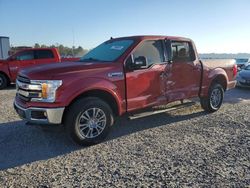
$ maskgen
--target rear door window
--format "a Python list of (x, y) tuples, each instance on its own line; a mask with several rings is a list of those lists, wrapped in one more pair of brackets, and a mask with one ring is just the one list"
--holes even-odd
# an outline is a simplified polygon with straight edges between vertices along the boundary
[(50, 50), (36, 50), (36, 59), (49, 59), (54, 58), (54, 55), (52, 51)]
[(194, 51), (190, 42), (180, 41), (172, 41), (171, 44), (172, 55), (173, 61), (182, 62), (193, 61), (195, 60), (195, 56)]

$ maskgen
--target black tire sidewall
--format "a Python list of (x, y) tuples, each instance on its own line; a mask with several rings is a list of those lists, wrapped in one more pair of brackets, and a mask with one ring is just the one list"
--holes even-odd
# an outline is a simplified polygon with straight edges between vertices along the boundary
[[(90, 145), (99, 143), (105, 139), (108, 134), (110, 129), (114, 122), (113, 117), (113, 113), (111, 109), (107, 103), (100, 99), (99, 98), (89, 97), (90, 98), (81, 99), (73, 104), (70, 108), (66, 119), (66, 127), (72, 139), (81, 145)], [(77, 127), (78, 121), (82, 113), (88, 109), (94, 107), (102, 109), (106, 116), (106, 125), (102, 133), (101, 134), (94, 138), (84, 138), (78, 134)]]
[[(208, 104), (211, 111), (217, 111), (221, 106), (223, 102), (224, 96), (224, 90), (220, 84), (214, 84), (211, 88), (209, 92)], [(210, 101), (212, 94), (212, 93), (214, 89), (218, 89), (220, 90), (221, 98), (220, 103), (217, 107), (213, 107), (211, 103), (211, 99)]]
[(0, 89), (2, 89), (6, 87), (7, 87), (8, 81), (7, 83), (7, 78), (2, 74), (0, 74), (0, 79), (2, 79), (2, 85), (0, 82)]

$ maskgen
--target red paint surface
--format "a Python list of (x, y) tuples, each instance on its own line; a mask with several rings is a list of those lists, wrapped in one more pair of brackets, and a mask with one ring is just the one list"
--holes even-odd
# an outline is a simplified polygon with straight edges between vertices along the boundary
[[(134, 37), (126, 37), (123, 39), (133, 39), (135, 42), (117, 61), (105, 63), (104, 62), (86, 63), (81, 62), (52, 64), (46, 66), (29, 69), (21, 71), (20, 75), (27, 77), (32, 80), (63, 80), (63, 85), (58, 89), (55, 103), (24, 102), (16, 98), (17, 103), (24, 107), (62, 107), (69, 106), (74, 99), (88, 91), (95, 90), (104, 91), (112, 95), (117, 104), (120, 115), (126, 112), (136, 110), (155, 105), (164, 104), (182, 99), (186, 99), (194, 97), (198, 97), (200, 88), (201, 72), (202, 68), (197, 55), (196, 49), (192, 41), (188, 39), (179, 37), (153, 36), (136, 36)], [(187, 41), (191, 42), (194, 47), (196, 58), (194, 61), (170, 64), (167, 62), (160, 64), (156, 64), (147, 69), (136, 70), (132, 71), (126, 70), (125, 66), (126, 60), (129, 56), (136, 48), (140, 42), (145, 40), (172, 40)], [(233, 67), (223, 68), (210, 68), (204, 65), (202, 87), (200, 96), (207, 96), (210, 84), (217, 78), (224, 79), (226, 84), (225, 88), (231, 88), (235, 86), (235, 77)], [(113, 72), (122, 72), (124, 76), (118, 77), (109, 77), (108, 75)]]

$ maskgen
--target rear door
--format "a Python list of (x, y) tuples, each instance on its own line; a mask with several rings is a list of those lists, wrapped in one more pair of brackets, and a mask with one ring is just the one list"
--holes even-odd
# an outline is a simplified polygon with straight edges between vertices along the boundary
[(192, 43), (188, 41), (172, 41), (166, 40), (165, 43), (168, 49), (170, 49), (170, 53), (172, 57), (172, 63), (168, 64), (165, 72), (166, 80), (165, 94), (167, 98), (168, 102), (174, 101), (176, 100), (185, 99), (198, 96), (200, 80), (201, 76), (201, 67), (199, 61), (196, 57), (194, 49)]
[(54, 62), (56, 62), (56, 60), (52, 51), (53, 50), (46, 49), (42, 49), (44, 50), (35, 50), (35, 53), (36, 65), (47, 64)]
[(12, 78), (16, 79), (18, 72), (21, 70), (35, 65), (34, 52), (34, 50), (26, 50), (19, 53), (9, 62), (9, 66), (10, 72)]
[(164, 91), (165, 85), (162, 79), (162, 75), (164, 72), (166, 66), (163, 47), (163, 40), (147, 40), (141, 42), (136, 48), (126, 62), (126, 65), (133, 64), (135, 59), (141, 56), (145, 57), (147, 61), (147, 66), (141, 68), (137, 70), (131, 70), (126, 72), (126, 78), (127, 110), (129, 111), (139, 109), (165, 101)]

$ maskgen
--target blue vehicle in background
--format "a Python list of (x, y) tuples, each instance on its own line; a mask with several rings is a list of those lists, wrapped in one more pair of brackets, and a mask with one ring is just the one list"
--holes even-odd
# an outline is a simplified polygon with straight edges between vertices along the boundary
[(237, 66), (238, 70), (238, 71), (245, 67), (246, 67), (246, 66), (250, 61), (250, 59), (246, 58), (237, 58), (236, 60), (235, 58)]
[(240, 87), (245, 87), (250, 88), (250, 62), (247, 66), (246, 64), (246, 67), (242, 68), (242, 70), (238, 73), (236, 78), (237, 82), (237, 86)]

